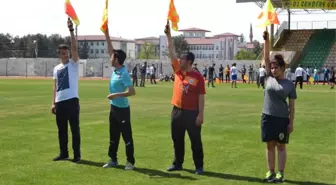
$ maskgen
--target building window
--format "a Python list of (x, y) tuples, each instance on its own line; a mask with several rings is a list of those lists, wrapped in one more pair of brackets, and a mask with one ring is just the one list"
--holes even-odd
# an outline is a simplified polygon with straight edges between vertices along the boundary
[(218, 54), (216, 54), (216, 58), (218, 58)]
[(104, 50), (101, 50), (101, 53), (104, 54)]
[(92, 49), (90, 50), (91, 54), (93, 54), (93, 50)]
[(104, 42), (102, 42), (101, 45), (104, 46)]
[(216, 46), (216, 50), (219, 50), (219, 46)]
[(100, 53), (99, 52), (98, 48), (97, 50), (96, 48), (96, 54)]
[(92, 47), (94, 45), (92, 41), (91, 44)]
[(96, 45), (99, 46), (99, 42), (97, 42)]

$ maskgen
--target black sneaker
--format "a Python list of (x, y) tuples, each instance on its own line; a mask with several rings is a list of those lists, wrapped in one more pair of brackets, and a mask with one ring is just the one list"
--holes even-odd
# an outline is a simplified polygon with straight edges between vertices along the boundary
[(79, 163), (81, 161), (81, 157), (74, 157), (74, 160), (73, 158), (72, 162), (77, 163)]
[(283, 183), (285, 181), (284, 178), (284, 174), (282, 172), (278, 172), (276, 175), (275, 179), (274, 180), (275, 183)]
[(202, 167), (198, 168), (197, 168), (195, 172), (196, 175), (200, 175), (204, 173), (204, 168)]
[(171, 166), (166, 170), (169, 171), (179, 171), (183, 169), (182, 166), (177, 165), (173, 165)]
[(54, 161), (67, 160), (68, 159), (68, 155), (63, 155), (61, 154), (59, 155), (52, 160)]
[(266, 173), (266, 177), (264, 179), (265, 182), (274, 182), (274, 180), (276, 176), (277, 175), (273, 172), (269, 171)]

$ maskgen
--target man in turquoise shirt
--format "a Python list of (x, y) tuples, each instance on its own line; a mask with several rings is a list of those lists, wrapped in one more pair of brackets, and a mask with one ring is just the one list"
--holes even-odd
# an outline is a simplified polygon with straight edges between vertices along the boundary
[(127, 161), (125, 167), (126, 170), (133, 170), (135, 162), (134, 155), (134, 146), (133, 142), (131, 125), (130, 112), (130, 108), (129, 103), (127, 97), (135, 95), (135, 90), (132, 83), (130, 76), (125, 66), (123, 65), (126, 58), (126, 53), (121, 50), (114, 50), (112, 45), (107, 26), (107, 30), (105, 34), (110, 58), (111, 65), (115, 68), (111, 76), (110, 85), (109, 89), (110, 93), (107, 97), (110, 101), (111, 106), (110, 111), (109, 119), (110, 127), (110, 144), (108, 154), (111, 159), (108, 163), (103, 166), (105, 168), (114, 167), (118, 165), (117, 154), (119, 143), (121, 133), (126, 146), (126, 151)]

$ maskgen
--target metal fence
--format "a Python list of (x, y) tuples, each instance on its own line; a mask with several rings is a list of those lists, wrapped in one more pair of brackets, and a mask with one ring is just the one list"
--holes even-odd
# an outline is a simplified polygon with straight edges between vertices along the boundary
[[(59, 59), (55, 58), (18, 58), (12, 59), (9, 58), (5, 59), (0, 59), (0, 76), (11, 76), (34, 77), (52, 77), (54, 67), (59, 63)], [(109, 78), (113, 70), (110, 63), (108, 59), (90, 59), (86, 60), (79, 60), (79, 77), (94, 77)], [(161, 75), (169, 75), (173, 73), (170, 61), (166, 60), (147, 60), (129, 59), (125, 61), (125, 65), (130, 73), (137, 63), (139, 68), (145, 61), (149, 65), (155, 64), (156, 70), (156, 76), (158, 77)], [(255, 70), (260, 61), (248, 60), (244, 61), (224, 60), (209, 61), (201, 60), (196, 60), (195, 63), (200, 71), (204, 66), (208, 66), (212, 64), (216, 64), (216, 72), (221, 64), (224, 66), (229, 65), (236, 63), (239, 70), (244, 64), (248, 69), (249, 65), (253, 65)], [(140, 71), (138, 68), (138, 75)]]

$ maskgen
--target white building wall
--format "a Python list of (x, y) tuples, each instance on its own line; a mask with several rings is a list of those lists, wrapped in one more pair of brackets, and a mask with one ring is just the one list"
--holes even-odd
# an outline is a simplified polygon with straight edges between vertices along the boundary
[(135, 58), (136, 56), (136, 50), (135, 43), (133, 42), (127, 42), (127, 54), (128, 58)]
[[(105, 41), (87, 41), (89, 48), (89, 58), (109, 58), (107, 47), (107, 42)], [(129, 58), (135, 58), (135, 43), (133, 42), (126, 42), (126, 53)], [(114, 49), (121, 49), (121, 42), (119, 41), (112, 41), (112, 45)], [(80, 47), (84, 41), (83, 41), (78, 41)]]
[(168, 58), (167, 53), (168, 51), (166, 41), (167, 43), (166, 38), (166, 36), (165, 35), (161, 35), (159, 38), (160, 55), (160, 59), (166, 59)]

